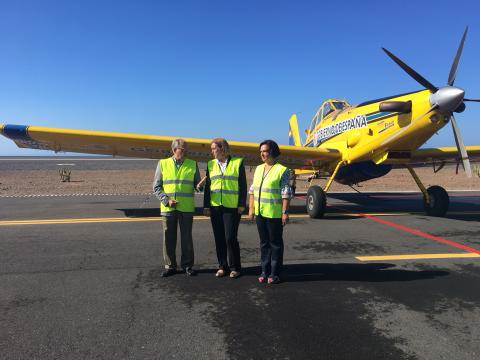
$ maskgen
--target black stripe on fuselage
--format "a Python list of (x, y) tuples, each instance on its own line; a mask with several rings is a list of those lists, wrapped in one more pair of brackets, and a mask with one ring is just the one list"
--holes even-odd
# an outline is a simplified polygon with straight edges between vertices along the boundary
[(357, 108), (365, 106), (372, 104), (376, 102), (380, 102), (403, 96), (404, 96), (421, 92), (425, 90), (426, 89), (421, 89), (423, 90), (414, 91), (397, 95), (391, 96), (373, 100), (367, 101), (357, 105), (353, 107), (356, 108)]

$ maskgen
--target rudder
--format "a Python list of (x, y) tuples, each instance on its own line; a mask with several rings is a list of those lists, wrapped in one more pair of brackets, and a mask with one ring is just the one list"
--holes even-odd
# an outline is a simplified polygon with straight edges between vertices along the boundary
[(289, 135), (288, 133), (289, 141), (289, 145), (300, 146), (302, 146), (300, 135), (298, 127), (298, 121), (296, 115), (297, 114), (293, 114), (290, 119), (289, 122)]

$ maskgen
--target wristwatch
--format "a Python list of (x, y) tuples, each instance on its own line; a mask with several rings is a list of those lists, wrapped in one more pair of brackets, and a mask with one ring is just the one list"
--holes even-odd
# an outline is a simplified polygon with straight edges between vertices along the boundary
[(287, 215), (289, 214), (288, 210), (282, 210), (282, 214)]

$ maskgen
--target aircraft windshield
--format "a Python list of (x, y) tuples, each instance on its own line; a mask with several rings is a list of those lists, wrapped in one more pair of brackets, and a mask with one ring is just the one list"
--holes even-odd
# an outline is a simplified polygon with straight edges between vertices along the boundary
[(335, 110), (331, 105), (330, 103), (325, 103), (323, 107), (323, 118), (327, 117), (331, 112), (335, 111)]
[(350, 106), (346, 101), (340, 100), (326, 100), (317, 112), (312, 120), (310, 127), (310, 131), (314, 131), (317, 126), (325, 119), (329, 117), (332, 113), (336, 111), (340, 111)]
[(334, 101), (336, 102), (333, 102), (334, 107), (338, 110), (343, 110), (346, 106), (347, 108), (347, 104), (344, 102)]

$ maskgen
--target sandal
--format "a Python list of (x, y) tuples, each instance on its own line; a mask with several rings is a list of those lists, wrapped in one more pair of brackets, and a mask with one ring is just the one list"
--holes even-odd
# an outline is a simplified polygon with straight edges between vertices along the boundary
[(276, 284), (280, 283), (280, 278), (277, 276), (270, 276), (272, 277), (268, 277), (268, 284)]
[(224, 270), (223, 269), (219, 269), (216, 273), (215, 276), (218, 277), (224, 277), (226, 274)]
[(265, 283), (267, 282), (267, 278), (265, 274), (262, 273), (258, 279), (259, 283)]

